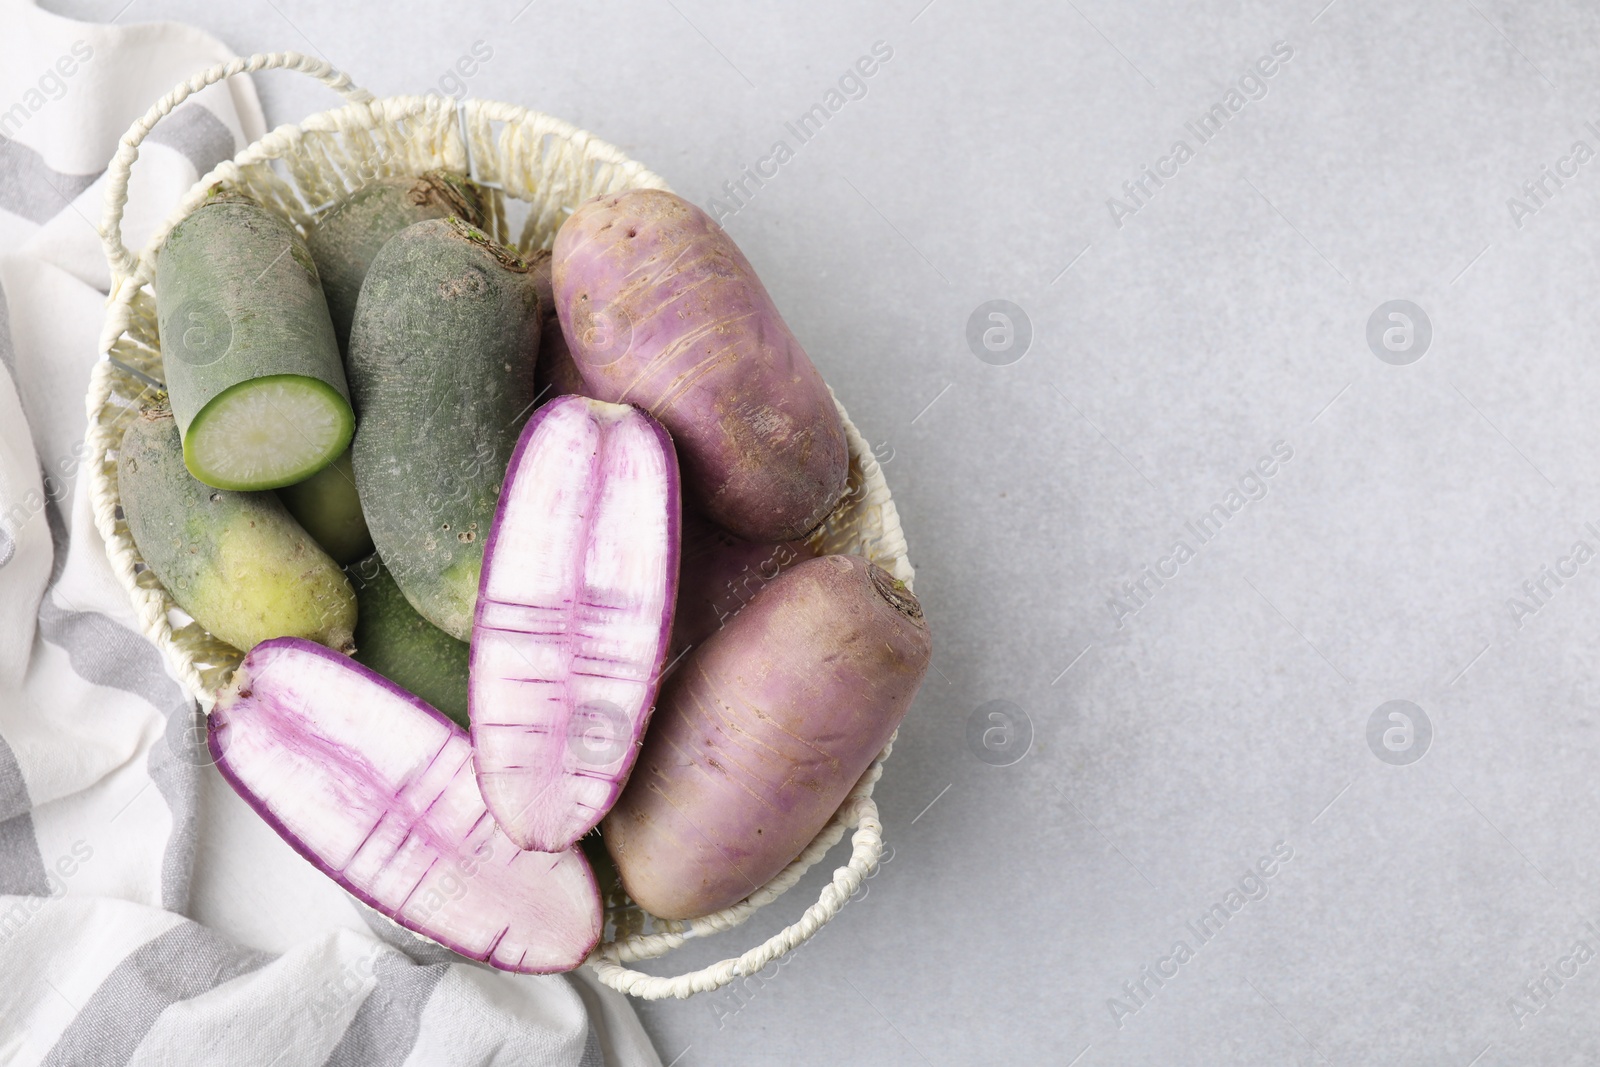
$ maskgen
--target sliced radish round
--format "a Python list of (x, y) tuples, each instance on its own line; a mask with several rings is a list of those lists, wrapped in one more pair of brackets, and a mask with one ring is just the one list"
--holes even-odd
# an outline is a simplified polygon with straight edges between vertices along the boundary
[(485, 803), (506, 834), (524, 849), (563, 851), (594, 827), (611, 807), (631, 771), (657, 691), (670, 634), (678, 573), (680, 503), (677, 459), (669, 436), (659, 424), (638, 409), (573, 395), (553, 400), (530, 417), (510, 464), (485, 552), (471, 645), (469, 707), (475, 767)]
[(305, 375), (278, 374), (238, 382), (211, 400), (191, 421), (183, 436), (186, 465), (197, 479), (215, 488), (249, 491), (277, 488), (301, 482), (334, 461), (349, 445), (355, 425), (349, 402), (325, 382)]
[(502, 834), (486, 810), (472, 773), (470, 744), (464, 732), (427, 704), (344, 656), (306, 640), (285, 637), (257, 644), (246, 656), (209, 716), (208, 743), (222, 775), (296, 851), (358, 898), (400, 924), (461, 954), (504, 970), (548, 974), (578, 967), (597, 944), (602, 926), (602, 907), (593, 873), (579, 849), (552, 854), (524, 852)]

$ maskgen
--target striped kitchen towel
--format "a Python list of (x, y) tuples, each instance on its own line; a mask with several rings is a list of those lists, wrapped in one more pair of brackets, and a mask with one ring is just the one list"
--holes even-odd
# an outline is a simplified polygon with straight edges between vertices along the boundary
[[(238, 800), (209, 764), (198, 714), (137, 628), (93, 523), (82, 473), (85, 392), (110, 283), (97, 232), (105, 166), (126, 126), (177, 82), (232, 55), (219, 41), (184, 25), (85, 25), (41, 11), (29, 0), (0, 0), (0, 1063), (34, 1065), (464, 1065), (654, 1065), (660, 1064), (627, 1001), (585, 975), (539, 978), (491, 972), (411, 937), (361, 906), (297, 856)], [(125, 239), (137, 249), (197, 178), (266, 131), (253, 85), (241, 77), (198, 93), (154, 130), (135, 169)]]

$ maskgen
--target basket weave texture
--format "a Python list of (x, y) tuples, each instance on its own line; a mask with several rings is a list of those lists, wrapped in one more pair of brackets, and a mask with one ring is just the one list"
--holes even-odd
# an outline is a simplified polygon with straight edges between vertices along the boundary
[[(374, 178), (415, 175), (437, 167), (467, 174), (489, 190), (486, 230), (523, 253), (551, 246), (560, 224), (580, 202), (595, 195), (633, 188), (667, 188), (661, 178), (607, 144), (557, 118), (505, 103), (424, 96), (374, 97), (319, 59), (285, 51), (237, 59), (198, 74), (163, 97), (125, 134), (108, 170), (105, 216), (100, 228), (113, 280), (108, 310), (88, 393), (87, 465), (93, 513), (116, 577), (128, 592), (144, 633), (161, 649), (174, 674), (207, 711), (241, 657), (240, 651), (217, 640), (182, 613), (143, 561), (120, 512), (115, 459), (124, 428), (161, 385), (162, 364), (152, 280), (157, 252), (167, 233), (218, 185), (251, 196), (305, 232), (318, 212)], [(882, 854), (882, 827), (871, 793), (894, 743), (889, 742), (812, 845), (765, 887), (733, 907), (693, 921), (667, 921), (646, 914), (616, 890), (607, 899), (606, 935), (587, 963), (608, 986), (641, 998), (686, 997), (756, 973), (815, 934), (863, 884)], [(272, 131), (199, 180), (137, 255), (122, 245), (121, 222), (130, 171), (142, 141), (158, 121), (199, 89), (237, 74), (278, 68), (305, 72), (346, 97), (348, 105)], [(850, 450), (849, 492), (813, 540), (819, 550), (864, 555), (908, 584), (914, 579), (897, 513), (872, 449), (840, 406)], [(789, 889), (849, 831), (853, 830), (851, 856), (797, 921), (743, 954), (670, 978), (642, 973), (626, 964), (667, 954), (690, 939), (734, 928)]]

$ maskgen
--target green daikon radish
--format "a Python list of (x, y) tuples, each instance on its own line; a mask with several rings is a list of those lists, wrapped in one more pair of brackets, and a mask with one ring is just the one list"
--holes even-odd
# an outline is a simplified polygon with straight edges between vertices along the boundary
[(297, 230), (286, 221), (246, 197), (218, 193), (174, 227), (163, 245), (154, 278), (166, 381), (189, 472), (209, 486), (243, 491), (269, 489), (302, 481), (333, 461), (349, 445), (354, 423), (339, 352), (313, 261)]
[(129, 529), (145, 561), (179, 606), (215, 637), (244, 651), (274, 636), (304, 637), (348, 653), (358, 610), (355, 594), (343, 572), (296, 522), (272, 493), (244, 493), (207, 487), (188, 474), (178, 432), (170, 411), (147, 412), (130, 425), (117, 452), (119, 493)]
[(355, 635), (355, 659), (442, 712), (465, 729), (468, 725), (468, 644), (450, 636), (426, 620), (409, 604), (376, 553), (350, 567), (347, 572), (356, 587), (359, 611)]
[(374, 258), (389, 239), (415, 222), (455, 215), (474, 225), (482, 224), (482, 206), (478, 189), (462, 176), (435, 169), (415, 178), (389, 178), (376, 180), (356, 190), (319, 215), (306, 240), (316, 265), (340, 348), (348, 351), (349, 334), (361, 285)]
[(347, 362), (351, 390), (360, 419), (352, 451), (357, 487), (374, 544), (407, 600), (434, 625), (462, 641), (470, 635), (484, 547), (511, 454), (535, 399), (534, 374), (542, 318), (535, 284), (523, 260), (455, 217), (417, 223), (388, 241), (371, 266), (358, 301)]
[(370, 554), (373, 546), (356, 490), (350, 453), (348, 449), (333, 462), (306, 480), (277, 490), (278, 496), (293, 517), (338, 564), (348, 565)]

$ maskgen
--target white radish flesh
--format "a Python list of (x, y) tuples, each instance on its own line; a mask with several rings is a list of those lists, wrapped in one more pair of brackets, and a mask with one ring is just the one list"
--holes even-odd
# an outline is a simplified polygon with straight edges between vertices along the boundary
[(476, 772), (485, 802), (504, 832), (523, 849), (565, 850), (602, 820), (628, 778), (656, 695), (670, 635), (677, 583), (680, 530), (679, 474), (671, 439), (658, 423), (634, 408), (573, 395), (554, 400), (531, 416), (511, 461), (487, 545), (471, 642), (469, 709)]
[(588, 956), (602, 932), (602, 909), (593, 873), (579, 849), (546, 854), (523, 852), (501, 833), (486, 809), (473, 776), (471, 747), (465, 732), (422, 701), (346, 657), (308, 641), (285, 637), (260, 643), (247, 655), (209, 717), (208, 743), (224, 777), (294, 849), (358, 898), (398, 923), (465, 956), (511, 971), (542, 974), (573, 969)]

